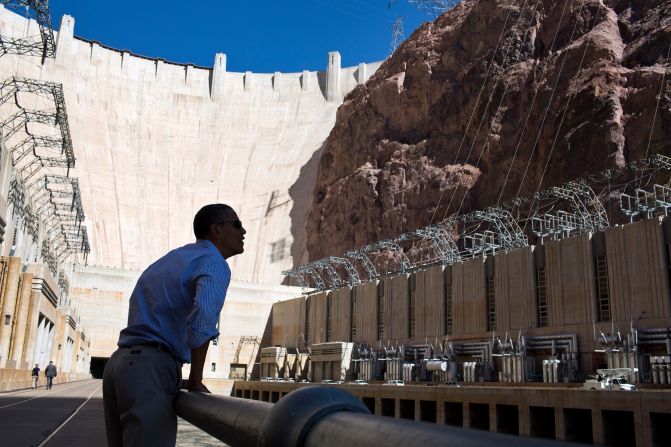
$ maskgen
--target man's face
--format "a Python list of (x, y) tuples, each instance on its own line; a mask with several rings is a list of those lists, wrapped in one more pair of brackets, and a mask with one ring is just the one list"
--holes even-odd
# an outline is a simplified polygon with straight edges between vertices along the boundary
[(244, 252), (244, 236), (246, 232), (235, 211), (229, 211), (222, 216), (221, 219), (211, 226), (212, 241), (218, 249), (224, 258), (228, 258)]

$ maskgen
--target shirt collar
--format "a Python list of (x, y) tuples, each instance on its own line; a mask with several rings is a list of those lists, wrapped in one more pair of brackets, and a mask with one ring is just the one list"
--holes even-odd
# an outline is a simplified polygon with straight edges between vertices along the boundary
[(197, 239), (196, 244), (197, 244), (203, 247), (207, 248), (214, 253), (216, 253), (223, 260), (225, 260), (219, 251), (216, 247), (210, 240), (204, 239)]

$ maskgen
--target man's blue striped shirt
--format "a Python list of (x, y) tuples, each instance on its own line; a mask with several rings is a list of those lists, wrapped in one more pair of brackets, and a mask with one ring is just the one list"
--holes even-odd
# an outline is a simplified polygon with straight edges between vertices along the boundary
[(173, 250), (148, 267), (141, 275), (130, 298), (128, 326), (121, 331), (118, 346), (125, 347), (149, 343), (158, 343), (168, 347), (182, 363), (191, 363), (191, 349), (198, 347), (219, 335), (217, 324), (231, 277), (230, 269), (226, 261), (216, 248), (213, 243), (207, 240), (197, 240), (196, 242)]

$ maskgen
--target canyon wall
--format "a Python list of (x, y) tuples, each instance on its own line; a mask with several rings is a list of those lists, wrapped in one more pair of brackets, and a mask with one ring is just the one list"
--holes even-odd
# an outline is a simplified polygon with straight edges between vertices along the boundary
[(317, 176), (317, 184), (307, 222), (308, 246), (311, 260), (333, 255), (442, 220), (448, 216), (497, 204), (579, 177), (660, 153), (671, 154), (668, 143), (671, 132), (671, 106), (668, 57), (671, 46), (671, 0), (464, 0), (460, 5), (414, 32), (365, 84), (355, 87), (338, 110), (336, 123), (324, 145)]

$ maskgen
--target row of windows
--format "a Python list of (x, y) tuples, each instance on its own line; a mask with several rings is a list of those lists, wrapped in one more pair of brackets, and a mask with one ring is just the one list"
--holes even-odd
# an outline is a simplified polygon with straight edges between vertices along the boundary
[(377, 340), (382, 340), (384, 336), (384, 282), (381, 281), (378, 285), (377, 292)]
[(547, 295), (546, 284), (546, 276), (544, 267), (540, 267), (536, 269), (536, 303), (537, 323), (539, 327), (545, 327), (549, 326), (549, 319)]
[(495, 287), (494, 276), (486, 278), (486, 294), (487, 316), (487, 331), (496, 331), (496, 310), (495, 291)]
[(597, 301), (597, 315), (598, 321), (610, 321), (610, 301), (608, 283), (608, 273), (606, 257), (604, 256), (597, 256), (595, 259), (596, 269)]
[(453, 334), (453, 294), (451, 280), (451, 275), (448, 275), (446, 271), (446, 277), (444, 283), (444, 324), (445, 332), (448, 336)]
[(416, 277), (414, 274), (409, 277), (408, 286), (408, 337), (411, 338), (415, 337), (416, 331), (415, 332), (416, 324), (416, 311), (415, 307), (416, 299)]
[(332, 296), (328, 294), (327, 298), (326, 309), (326, 340), (331, 342), (333, 334), (333, 326), (332, 319), (333, 315), (332, 306)]
[(357, 340), (357, 328), (356, 324), (357, 318), (356, 292), (356, 288), (352, 290), (352, 295), (350, 303), (350, 313), (351, 317), (350, 332), (350, 340)]

